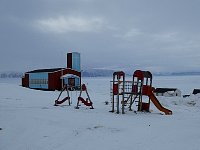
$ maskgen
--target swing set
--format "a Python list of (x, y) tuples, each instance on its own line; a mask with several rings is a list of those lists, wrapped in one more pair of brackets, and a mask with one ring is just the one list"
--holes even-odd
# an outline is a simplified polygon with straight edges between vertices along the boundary
[[(75, 87), (74, 82), (69, 82), (69, 84), (64, 84), (64, 85), (58, 97), (55, 101), (55, 102), (54, 106), (58, 106), (62, 105), (65, 101), (68, 101), (68, 105), (70, 106), (72, 102), (71, 102), (70, 98), (69, 93), (75, 91), (80, 91), (80, 93), (77, 99), (77, 104), (75, 108), (77, 109), (81, 106), (80, 102), (91, 109), (94, 109), (93, 104), (93, 103), (90, 98), (87, 88), (85, 84), (80, 85), (76, 85)], [(66, 97), (60, 100), (60, 98), (62, 94), (65, 90), (67, 94), (67, 96)], [(85, 92), (86, 98), (83, 98), (83, 92)], [(72, 78), (69, 79), (72, 80)]]

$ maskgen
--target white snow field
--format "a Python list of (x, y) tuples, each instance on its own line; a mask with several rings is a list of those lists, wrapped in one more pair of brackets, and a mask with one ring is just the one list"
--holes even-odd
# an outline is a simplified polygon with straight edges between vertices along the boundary
[[(0, 150), (112, 150), (161, 150), (200, 150), (200, 95), (192, 95), (186, 98), (176, 97), (157, 97), (163, 106), (173, 111), (173, 115), (164, 115), (151, 104), (151, 113), (139, 112), (135, 113), (126, 109), (126, 114), (122, 114), (110, 113), (111, 108), (111, 104), (105, 106), (105, 101), (110, 101), (110, 80), (113, 78), (83, 78), (86, 84), (95, 109), (92, 110), (83, 105), (78, 109), (74, 109), (79, 92), (73, 92), (72, 97), (72, 105), (68, 107), (66, 102), (64, 106), (53, 106), (55, 99), (59, 96), (59, 91), (42, 91), (29, 89), (21, 87), (19, 79), (16, 81), (10, 81), (0, 80)], [(200, 88), (200, 76), (183, 76), (177, 77), (153, 77), (153, 87), (175, 87), (180, 89), (183, 94), (190, 94), (194, 88)]]

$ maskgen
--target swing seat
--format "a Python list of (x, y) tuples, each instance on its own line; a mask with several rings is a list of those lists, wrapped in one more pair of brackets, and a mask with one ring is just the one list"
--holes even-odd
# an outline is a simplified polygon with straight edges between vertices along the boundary
[(82, 97), (78, 97), (78, 101), (81, 101), (84, 105), (88, 106), (92, 106), (93, 103), (83, 99)]
[(64, 99), (59, 101), (60, 100), (55, 100), (55, 106), (56, 106), (63, 103), (68, 100), (70, 100), (70, 97), (65, 97)]

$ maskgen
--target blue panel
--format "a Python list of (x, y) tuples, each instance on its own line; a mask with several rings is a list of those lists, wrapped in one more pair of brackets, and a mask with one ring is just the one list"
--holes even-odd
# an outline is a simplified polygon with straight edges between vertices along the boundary
[(73, 52), (72, 55), (72, 69), (80, 72), (81, 71), (80, 58), (80, 53), (76, 52)]
[(80, 86), (80, 78), (76, 77), (75, 80), (75, 84), (76, 86)]
[(30, 88), (43, 89), (48, 89), (48, 73), (46, 72), (44, 73), (30, 73), (29, 76), (29, 86)]

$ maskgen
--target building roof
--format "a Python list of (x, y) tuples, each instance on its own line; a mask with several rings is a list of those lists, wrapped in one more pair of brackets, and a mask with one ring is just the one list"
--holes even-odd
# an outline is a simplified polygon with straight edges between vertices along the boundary
[(73, 74), (66, 74), (60, 77), (61, 79), (71, 77), (80, 77), (80, 76)]
[(196, 94), (200, 93), (200, 89), (194, 89), (192, 94)]
[(27, 72), (28, 73), (36, 73), (49, 72), (53, 72), (58, 71), (66, 68), (53, 68), (51, 69), (39, 69)]
[(157, 89), (153, 92), (158, 93), (164, 93), (170, 91), (176, 91), (178, 89), (176, 88), (155, 88)]

